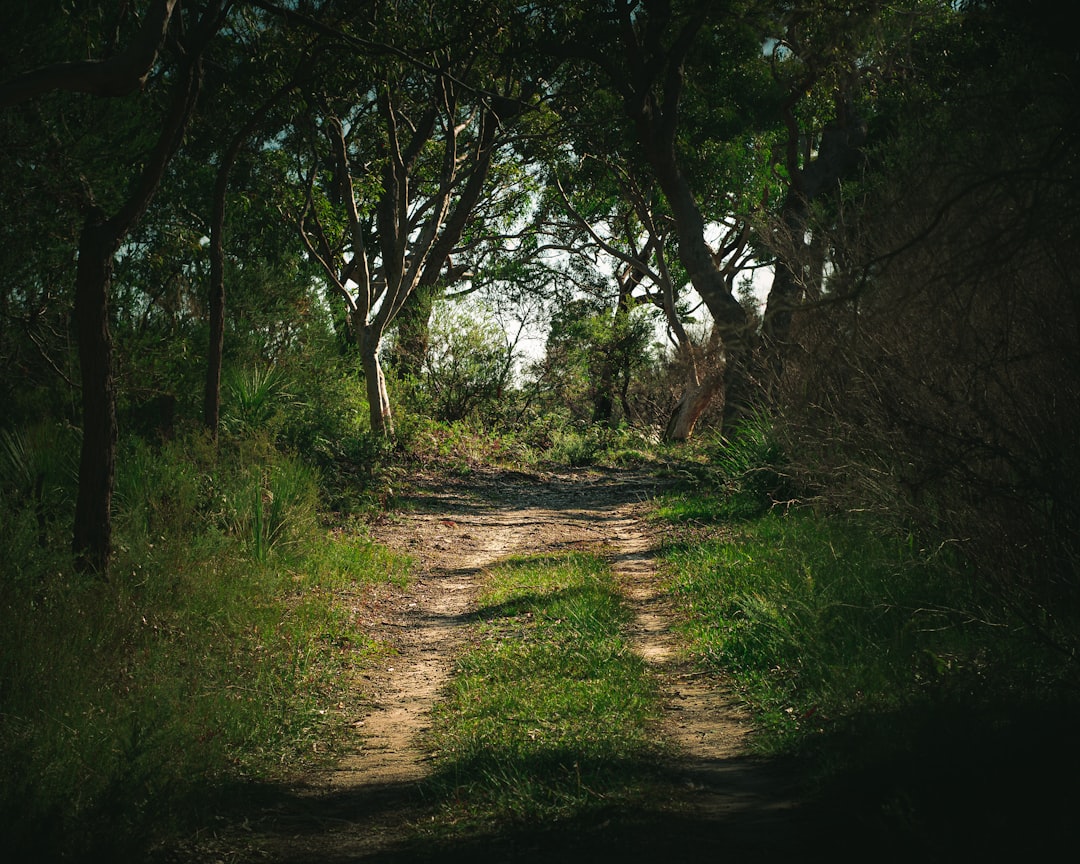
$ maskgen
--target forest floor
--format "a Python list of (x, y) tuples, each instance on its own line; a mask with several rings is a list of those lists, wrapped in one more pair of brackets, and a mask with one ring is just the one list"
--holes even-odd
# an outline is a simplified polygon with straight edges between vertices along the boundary
[[(661, 480), (644, 472), (591, 470), (531, 474), (481, 469), (459, 478), (432, 473), (414, 476), (402, 508), (372, 526), (373, 539), (414, 559), (414, 574), (407, 587), (387, 595), (366, 610), (366, 629), (395, 648), (364, 683), (374, 697), (338, 761), (267, 793), (188, 846), (186, 860), (245, 862), (555, 861), (669, 861), (702, 854), (766, 861), (815, 858), (806, 842), (809, 820), (797, 803), (786, 772), (748, 753), (749, 718), (721, 681), (697, 671), (680, 648), (675, 610), (662, 590), (653, 558), (659, 539), (643, 515)], [(422, 744), (431, 709), (450, 677), (454, 658), (466, 640), (483, 569), (508, 556), (591, 550), (610, 561), (632, 617), (625, 635), (654, 672), (663, 705), (662, 734), (672, 746), (670, 764), (661, 766), (661, 793), (646, 806), (577, 823), (501, 831), (465, 838), (424, 840), (419, 829), (437, 804), (425, 798), (423, 784), (432, 763)]]

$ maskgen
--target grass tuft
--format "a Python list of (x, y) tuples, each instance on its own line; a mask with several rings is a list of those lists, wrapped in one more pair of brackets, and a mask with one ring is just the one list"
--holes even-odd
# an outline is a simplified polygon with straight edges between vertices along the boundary
[(580, 555), (512, 559), (490, 570), (472, 645), (458, 660), (455, 678), (446, 699), (437, 707), (428, 743), (437, 760), (433, 787), (446, 802), (443, 825), (531, 824), (577, 816), (641, 795), (660, 747), (654, 733), (658, 710), (654, 687), (642, 660), (633, 653), (620, 632), (626, 617), (608, 567), (594, 556)]

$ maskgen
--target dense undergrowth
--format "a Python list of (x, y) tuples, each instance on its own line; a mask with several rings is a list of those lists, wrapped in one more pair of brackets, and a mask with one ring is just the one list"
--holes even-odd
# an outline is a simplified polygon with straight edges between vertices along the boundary
[[(108, 579), (74, 574), (63, 513), (73, 493), (73, 435), (49, 429), (6, 438), (5, 493), (0, 509), (4, 550), (0, 570), (0, 816), (5, 848), (21, 859), (119, 860), (136, 856), (150, 844), (208, 816), (234, 785), (322, 758), (364, 697), (354, 674), (387, 647), (371, 639), (356, 622), (355, 605), (367, 591), (406, 579), (406, 563), (370, 543), (359, 528), (340, 521), (331, 529), (318, 516), (319, 489), (312, 469), (256, 435), (224, 439), (216, 450), (202, 434), (188, 434), (156, 446), (132, 438), (122, 452), (116, 492), (116, 554)], [(19, 486), (18, 470), (39, 481)]]
[[(1076, 663), (1041, 629), (1036, 611), (1018, 607), (948, 544), (924, 546), (917, 533), (867, 514), (836, 512), (801, 504), (785, 473), (783, 454), (771, 443), (765, 418), (755, 418), (734, 436), (700, 482), (659, 502), (657, 518), (669, 525), (662, 556), (670, 588), (685, 614), (685, 631), (694, 655), (704, 667), (730, 678), (756, 718), (755, 748), (762, 754), (796, 758), (811, 795), (833, 812), (845, 811), (848, 830), (891, 843), (890, 860), (957, 860), (982, 853), (997, 861), (1002, 854), (1051, 848), (1071, 835), (1069, 813), (1078, 801), (1075, 792), (1061, 792), (1057, 783), (1080, 767), (1080, 749), (1072, 731), (1080, 714)], [(1059, 616), (1054, 629), (1070, 626)]]
[(364, 519), (394, 507), (411, 471), (432, 469), (464, 475), (488, 465), (532, 469), (554, 465), (641, 464), (668, 458), (643, 432), (575, 425), (564, 417), (531, 416), (492, 428), (476, 418), (444, 423), (406, 412), (392, 443), (370, 435), (358, 383), (346, 376), (315, 389), (270, 368), (228, 375), (220, 442), (183, 426), (163, 436), (139, 426), (120, 441), (114, 503), (114, 553), (108, 578), (76, 574), (70, 555), (70, 531), (77, 475), (78, 431), (60, 423), (0, 431), (0, 737), (0, 829), (7, 849), (34, 860), (131, 857), (191, 826), (203, 825), (239, 783), (273, 777), (323, 758), (366, 695), (355, 683), (360, 670), (387, 650), (357, 624), (356, 606), (372, 593), (407, 579), (408, 564), (367, 541)]
[[(121, 442), (115, 501), (115, 554), (108, 580), (74, 573), (69, 548), (78, 434), (60, 424), (3, 432), (0, 444), (0, 827), (8, 849), (38, 860), (130, 857), (208, 819), (240, 783), (279, 775), (324, 757), (366, 694), (354, 684), (364, 665), (388, 650), (357, 625), (356, 607), (366, 596), (407, 579), (407, 564), (367, 541), (362, 519), (394, 507), (414, 471), (542, 470), (556, 466), (641, 466), (691, 481), (658, 503), (667, 579), (684, 612), (689, 648), (705, 668), (729, 677), (756, 717), (759, 753), (796, 757), (816, 799), (848, 811), (854, 824), (915, 854), (941, 858), (1003, 843), (997, 827), (1022, 818), (1044, 840), (1061, 836), (1077, 795), (1049, 794), (1046, 773), (1064, 778), (1080, 765), (1076, 664), (1033, 613), (982, 580), (953, 544), (928, 543), (917, 529), (873, 515), (817, 508), (789, 474), (765, 416), (753, 417), (725, 442), (702, 436), (691, 446), (662, 445), (647, 430), (580, 425), (562, 416), (522, 413), (514, 422), (438, 421), (404, 411), (393, 443), (368, 434), (362, 413), (290, 398), (285, 383), (237, 379), (220, 441), (183, 429), (155, 443), (133, 435)], [(493, 570), (472, 652), (461, 661), (452, 693), (438, 710), (430, 747), (438, 753), (434, 791), (450, 802), (441, 825), (452, 832), (585, 815), (641, 795), (657, 750), (648, 733), (654, 708), (647, 677), (618, 635), (621, 614), (604, 568), (592, 558), (514, 562)], [(1058, 614), (1053, 633), (1072, 626)]]

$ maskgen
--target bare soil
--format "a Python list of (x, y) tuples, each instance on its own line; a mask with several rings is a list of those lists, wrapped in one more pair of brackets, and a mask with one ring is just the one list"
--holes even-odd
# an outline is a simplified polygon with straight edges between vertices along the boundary
[[(782, 773), (747, 755), (748, 718), (721, 680), (698, 672), (686, 658), (675, 630), (676, 614), (661, 585), (653, 557), (659, 540), (641, 515), (662, 481), (641, 472), (584, 470), (536, 474), (483, 470), (458, 479), (434, 474), (416, 476), (405, 509), (371, 528), (376, 540), (415, 559), (415, 575), (407, 589), (370, 608), (366, 627), (396, 648), (366, 682), (375, 697), (366, 716), (358, 720), (344, 759), (276, 791), (239, 823), (227, 822), (212, 836), (203, 836), (192, 849), (202, 861), (391, 861), (674, 860), (703, 853), (748, 856), (757, 861), (807, 857), (808, 849), (800, 845), (801, 817)], [(454, 656), (463, 644), (483, 569), (506, 556), (591, 549), (610, 559), (634, 618), (626, 634), (657, 675), (665, 708), (662, 732), (677, 753), (663, 769), (665, 794), (644, 812), (606, 814), (600, 820), (522, 832), (510, 831), (446, 843), (417, 841), (416, 827), (432, 812), (421, 791), (431, 763), (421, 744), (431, 709), (449, 677)]]

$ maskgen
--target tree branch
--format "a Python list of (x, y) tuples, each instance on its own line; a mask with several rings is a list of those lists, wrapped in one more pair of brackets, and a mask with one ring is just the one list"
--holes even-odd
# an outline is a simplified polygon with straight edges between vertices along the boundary
[(83, 60), (56, 63), (27, 72), (0, 85), (0, 107), (18, 104), (52, 91), (62, 90), (106, 97), (121, 97), (141, 89), (153, 68), (179, 0), (158, 0), (151, 5), (137, 34), (126, 50), (105, 60)]

